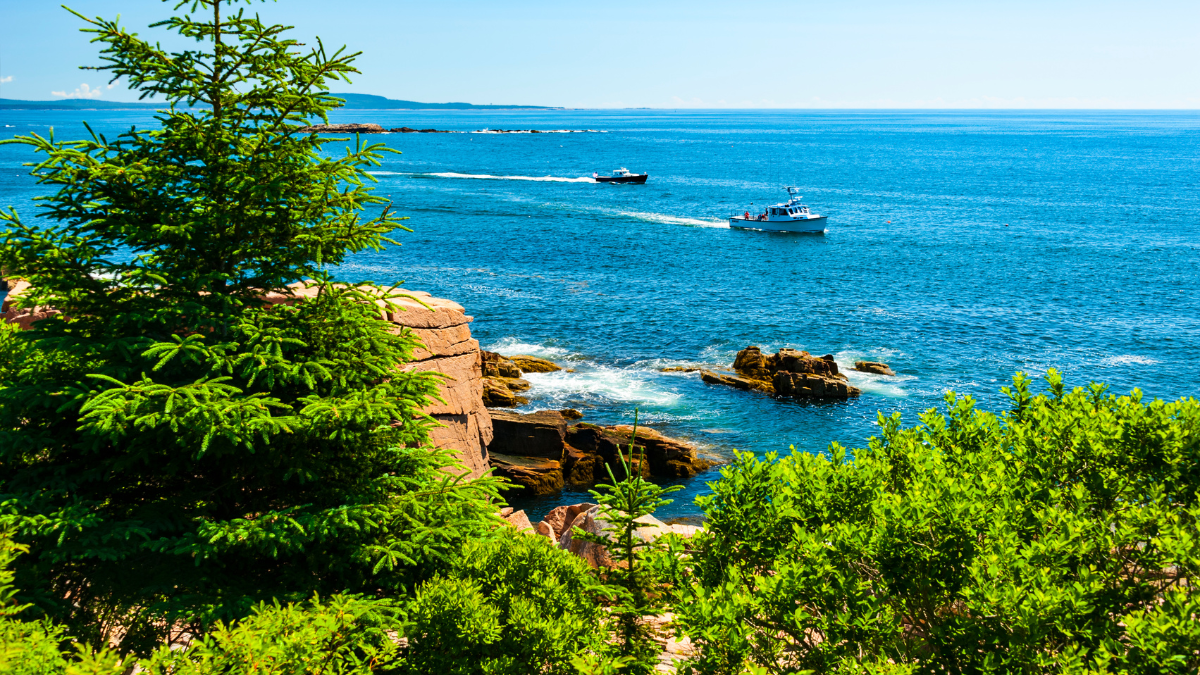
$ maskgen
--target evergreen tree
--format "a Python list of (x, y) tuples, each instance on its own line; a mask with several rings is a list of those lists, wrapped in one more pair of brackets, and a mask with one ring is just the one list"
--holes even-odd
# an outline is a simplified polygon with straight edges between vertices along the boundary
[[(370, 592), (411, 586), (464, 537), (486, 532), (495, 488), (490, 480), (467, 483), (442, 470), (452, 458), (427, 446), (431, 420), (419, 411), (437, 393), (437, 374), (399, 372), (418, 340), (381, 319), (397, 291), (369, 284), (334, 286), (327, 270), (353, 252), (384, 247), (401, 219), (364, 184), (387, 148), (356, 142), (335, 159), (322, 152), (326, 139), (299, 129), (340, 105), (327, 86), (352, 74), (354, 54), (301, 45), (237, 6), (253, 0), (194, 0), (175, 5), (193, 12), (155, 24), (197, 41), (194, 50), (171, 53), (108, 20), (83, 18), (102, 49), (102, 71), (167, 104), (153, 128), (66, 142), (37, 135), (9, 139), (44, 155), (32, 172), (56, 193), (39, 199), (41, 220), (27, 223), (11, 210), (0, 243), (0, 262), (7, 274), (32, 284), (18, 304), (62, 311), (25, 332), (0, 331), (0, 520), (30, 552), (15, 567), (23, 597), (94, 645), (121, 637), (123, 650), (144, 652), (173, 630), (201, 631), (215, 620), (242, 617), (261, 599), (298, 600), (339, 591)], [(303, 293), (288, 285), (308, 280)]]

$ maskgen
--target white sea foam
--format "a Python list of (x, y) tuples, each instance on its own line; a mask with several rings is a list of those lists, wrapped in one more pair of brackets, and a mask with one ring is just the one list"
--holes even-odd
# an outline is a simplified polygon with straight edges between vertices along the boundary
[(525, 342), (516, 337), (504, 337), (487, 349), (506, 356), (519, 355), (517, 354), (535, 356), (550, 359), (566, 357), (570, 352), (564, 348)]
[(599, 365), (572, 373), (564, 370), (550, 373), (528, 373), (522, 376), (532, 384), (530, 392), (540, 399), (544, 397), (553, 401), (587, 401), (631, 403), (656, 406), (671, 406), (680, 400), (681, 394), (662, 387), (651, 374), (641, 371)]
[(901, 398), (909, 396), (909, 391), (901, 384), (917, 380), (916, 376), (906, 375), (888, 376), (861, 372), (853, 370), (854, 361), (868, 359), (864, 356), (875, 360), (887, 355), (897, 355), (898, 351), (886, 349), (877, 349), (869, 351), (865, 356), (863, 351), (845, 351), (834, 354), (835, 361), (838, 365), (840, 372), (846, 375), (850, 383), (867, 393), (894, 398)]
[(1120, 355), (1116, 356), (1104, 358), (1099, 362), (1103, 365), (1111, 366), (1128, 365), (1151, 365), (1160, 363), (1159, 359), (1138, 355)]

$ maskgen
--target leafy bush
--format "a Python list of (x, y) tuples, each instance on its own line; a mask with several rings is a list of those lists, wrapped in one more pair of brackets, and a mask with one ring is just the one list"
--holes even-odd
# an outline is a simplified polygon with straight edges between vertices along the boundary
[(142, 663), (143, 670), (151, 675), (345, 675), (366, 675), (390, 670), (398, 664), (399, 644), (397, 637), (403, 629), (402, 613), (391, 601), (336, 595), (324, 601), (314, 598), (306, 603), (264, 604), (256, 607), (250, 616), (229, 625), (219, 622), (209, 633), (184, 651), (163, 647)]
[[(356, 144), (334, 159), (321, 152), (326, 139), (299, 129), (340, 105), (326, 85), (354, 73), (351, 55), (307, 49), (222, 0), (183, 2), (201, 15), (171, 18), (162, 25), (196, 41), (192, 50), (170, 54), (110, 21), (87, 20), (111, 76), (170, 103), (150, 128), (68, 142), (35, 135), (12, 139), (45, 156), (32, 171), (55, 194), (39, 199), (42, 220), (24, 223), (15, 211), (1, 214), (0, 267), (32, 285), (17, 304), (62, 310), (24, 333), (0, 332), (0, 520), (31, 552), (16, 563), (21, 596), (94, 647), (120, 636), (122, 652), (148, 653), (171, 632), (200, 633), (216, 620), (243, 617), (262, 601), (294, 601), (341, 592), (401, 592), (427, 577), (467, 539), (490, 532), (496, 488), (490, 480), (467, 483), (438, 470), (454, 463), (446, 453), (426, 448), (431, 420), (419, 411), (438, 394), (438, 374), (399, 371), (419, 341), (380, 319), (395, 291), (371, 285), (334, 286), (325, 270), (355, 251), (380, 248), (400, 223), (387, 202), (364, 187), (385, 148)], [(280, 305), (263, 299), (268, 291), (283, 300), (302, 279), (315, 291)]]
[(492, 541), (469, 544), (445, 575), (423, 584), (410, 608), (408, 668), (412, 673), (486, 673), (490, 674), (571, 673), (571, 659), (602, 647), (606, 633), (597, 597), (600, 590), (587, 563), (538, 536), (512, 533)]
[(1200, 406), (1195, 399), (1144, 404), (1138, 391), (1127, 397), (1110, 396), (1101, 384), (1066, 392), (1060, 376), (1051, 370), (1048, 394), (1032, 395), (1028, 378), (1018, 375), (1006, 390), (1014, 407), (1002, 416), (978, 411), (971, 399), (947, 395), (945, 412), (927, 411), (916, 428), (902, 428), (899, 416), (880, 417), (881, 435), (851, 457), (835, 443), (826, 457), (802, 454), (759, 460), (742, 453), (700, 502), (709, 519), (695, 556), (695, 597), (680, 605), (681, 623), (703, 650), (694, 667), (701, 672), (737, 673), (749, 662), (776, 672), (818, 671), (995, 672), (1195, 672), (1200, 662), (1200, 596), (1193, 592), (1200, 554), (1197, 520), (1200, 515)]

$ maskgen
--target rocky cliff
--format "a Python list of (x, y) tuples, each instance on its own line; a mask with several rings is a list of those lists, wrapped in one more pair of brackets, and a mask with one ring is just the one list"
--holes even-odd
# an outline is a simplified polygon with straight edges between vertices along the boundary
[(489, 468), (488, 446), (493, 438), (492, 422), (483, 401), (482, 357), (478, 341), (472, 339), (469, 325), (473, 318), (465, 314), (464, 308), (453, 301), (432, 297), (429, 293), (407, 291), (421, 301), (403, 299), (396, 303), (406, 311), (388, 312), (388, 319), (400, 330), (404, 327), (412, 330), (425, 346), (415, 354), (415, 360), (405, 366), (406, 370), (436, 371), (451, 377), (442, 386), (440, 394), (445, 402), (428, 407), (424, 410), (444, 426), (433, 431), (433, 445), (456, 450), (474, 478), (481, 475)]

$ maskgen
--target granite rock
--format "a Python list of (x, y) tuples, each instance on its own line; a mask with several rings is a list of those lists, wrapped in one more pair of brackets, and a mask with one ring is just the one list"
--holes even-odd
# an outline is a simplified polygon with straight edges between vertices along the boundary
[(516, 456), (539, 457), (562, 461), (565, 453), (567, 425), (562, 415), (556, 411), (542, 411), (524, 414), (514, 412), (494, 410), (490, 412), (493, 431), (493, 439), (489, 447), (490, 452)]
[(856, 371), (876, 374), (888, 376), (893, 376), (897, 374), (885, 363), (880, 362), (856, 361), (854, 364), (854, 370)]
[(523, 373), (542, 373), (553, 372), (563, 370), (560, 366), (548, 360), (537, 357), (526, 355), (514, 355), (508, 359), (515, 364)]
[(495, 475), (506, 479), (518, 487), (512, 493), (518, 496), (537, 496), (553, 494), (563, 489), (563, 476), (562, 465), (560, 461), (539, 457), (511, 456), (490, 452), (489, 456)]

